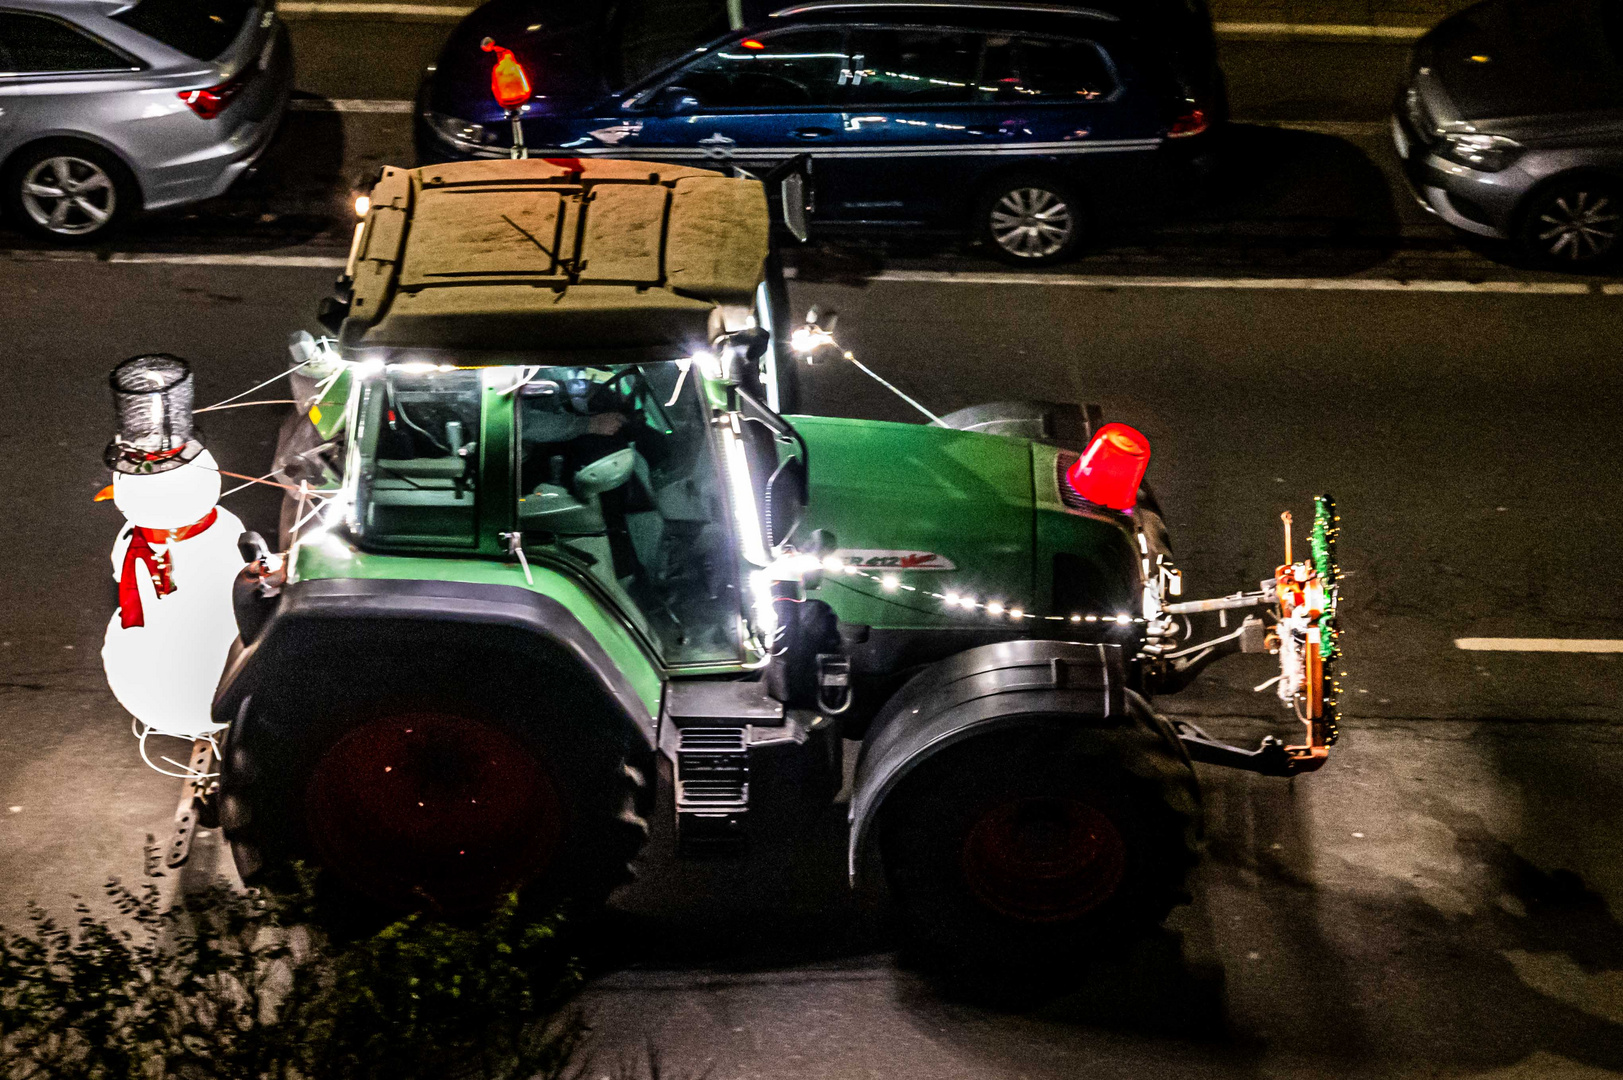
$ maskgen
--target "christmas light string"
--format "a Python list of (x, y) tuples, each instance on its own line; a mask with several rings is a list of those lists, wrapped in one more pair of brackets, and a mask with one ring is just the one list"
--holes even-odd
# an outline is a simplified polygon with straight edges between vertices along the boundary
[(865, 593), (832, 576), (860, 577), (877, 583), (884, 592), (913, 592), (925, 597), (940, 600), (949, 610), (984, 611), (993, 618), (1007, 617), (1010, 621), (1056, 622), (1076, 624), (1132, 625), (1149, 623), (1146, 618), (1122, 614), (1101, 616), (1096, 614), (1042, 615), (1029, 612), (1020, 604), (1007, 604), (996, 600), (980, 601), (971, 596), (952, 591), (943, 593), (905, 583), (895, 574), (875, 574), (854, 565), (840, 562), (832, 556), (819, 564), (832, 583), (843, 585), (854, 592), (922, 614), (937, 615), (941, 612), (916, 607), (896, 598)]

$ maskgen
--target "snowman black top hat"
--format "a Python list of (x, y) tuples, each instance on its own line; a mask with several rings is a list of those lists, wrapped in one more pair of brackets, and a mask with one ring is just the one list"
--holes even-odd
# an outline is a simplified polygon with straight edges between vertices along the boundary
[(170, 471), (193, 460), (204, 450), (195, 433), (193, 415), (194, 386), (191, 369), (185, 360), (168, 354), (148, 354), (124, 360), (110, 374), (118, 430), (103, 455), (107, 466), (117, 472), (140, 475)]

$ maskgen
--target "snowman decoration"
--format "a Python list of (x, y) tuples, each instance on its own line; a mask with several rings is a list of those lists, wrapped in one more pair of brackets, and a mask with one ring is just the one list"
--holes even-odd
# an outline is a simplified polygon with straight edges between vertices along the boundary
[[(212, 700), (236, 632), (231, 586), (244, 565), (236, 543), (244, 525), (232, 512), (217, 506), (222, 486), (217, 463), (193, 430), (193, 379), (188, 363), (176, 357), (160, 354), (134, 357), (119, 364), (110, 375), (119, 430), (105, 452), (113, 482), (97, 499), (110, 497), (127, 520), (111, 551), (112, 573), (118, 584), (119, 606), (107, 626), (102, 653), (107, 682), (120, 704), (134, 716), (144, 758), (153, 765), (145, 743), (151, 734), (206, 741), (222, 727), (211, 719)], [(178, 773), (154, 764), (161, 772), (190, 777), (193, 769), (165, 756)]]

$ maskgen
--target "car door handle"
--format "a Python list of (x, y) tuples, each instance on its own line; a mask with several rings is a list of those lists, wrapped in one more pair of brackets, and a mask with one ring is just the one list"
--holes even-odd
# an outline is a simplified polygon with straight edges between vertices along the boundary
[(812, 140), (830, 137), (834, 134), (831, 129), (819, 127), (796, 128), (789, 132), (790, 137), (801, 140)]

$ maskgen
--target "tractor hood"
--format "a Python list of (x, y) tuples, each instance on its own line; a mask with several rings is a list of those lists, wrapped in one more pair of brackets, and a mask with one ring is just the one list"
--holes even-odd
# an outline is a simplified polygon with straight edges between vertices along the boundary
[(789, 419), (809, 444), (810, 487), (804, 530), (827, 529), (838, 538), (840, 559), (880, 574), (896, 573), (898, 589), (878, 592), (865, 580), (828, 575), (820, 594), (847, 621), (882, 627), (937, 626), (943, 622), (941, 602), (921, 596), (920, 592), (953, 592), (1014, 604), (1028, 604), (1033, 594), (1034, 495), (1031, 445), (1025, 440), (972, 433), (932, 426), (797, 415)]

